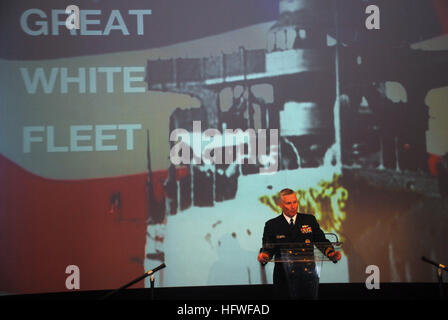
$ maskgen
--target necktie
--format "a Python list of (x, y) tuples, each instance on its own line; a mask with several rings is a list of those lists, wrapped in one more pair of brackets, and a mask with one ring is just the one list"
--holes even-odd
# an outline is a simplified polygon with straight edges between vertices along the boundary
[(294, 220), (292, 217), (290, 220), (290, 226), (294, 226)]

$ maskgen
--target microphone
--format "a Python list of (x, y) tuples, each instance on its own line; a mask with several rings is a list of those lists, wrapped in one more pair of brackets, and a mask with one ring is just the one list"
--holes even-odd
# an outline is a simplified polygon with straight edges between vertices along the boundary
[(438, 264), (435, 262), (423, 256), (422, 255), (421, 259), (426, 262), (446, 271), (448, 271), (448, 267), (447, 266), (442, 264)]
[(165, 263), (162, 263), (162, 264), (152, 270), (150, 270), (141, 276), (125, 285), (119, 288), (114, 291), (108, 293), (100, 299), (106, 299), (120, 291), (138, 282), (147, 277), (152, 275), (156, 272), (166, 267)]
[(151, 275), (153, 274), (161, 269), (165, 268), (166, 267), (165, 263), (162, 263), (162, 264), (152, 270), (150, 270), (146, 273), (146, 277), (147, 275)]

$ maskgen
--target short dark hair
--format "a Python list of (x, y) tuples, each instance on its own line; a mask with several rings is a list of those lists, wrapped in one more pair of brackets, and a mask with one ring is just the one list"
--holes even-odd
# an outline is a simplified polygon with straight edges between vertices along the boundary
[(283, 198), (283, 196), (295, 193), (296, 192), (291, 189), (287, 188), (284, 188), (286, 189), (282, 189), (279, 193), (280, 197), (280, 200), (282, 196)]

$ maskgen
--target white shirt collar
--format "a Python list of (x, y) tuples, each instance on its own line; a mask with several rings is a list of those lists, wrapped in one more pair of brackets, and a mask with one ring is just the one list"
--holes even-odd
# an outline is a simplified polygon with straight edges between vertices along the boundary
[(293, 219), (295, 225), (296, 222), (297, 216), (297, 215), (296, 213), (293, 217), (289, 217), (287, 216), (283, 213), (282, 213), (284, 217), (288, 223), (289, 224), (290, 224), (290, 220)]

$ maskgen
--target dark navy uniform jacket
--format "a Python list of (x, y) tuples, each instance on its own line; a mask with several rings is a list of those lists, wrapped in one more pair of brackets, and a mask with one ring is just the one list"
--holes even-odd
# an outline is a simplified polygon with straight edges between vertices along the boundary
[[(300, 244), (309, 242), (314, 243), (320, 243), (318, 247), (325, 255), (333, 248), (330, 241), (326, 238), (324, 233), (321, 229), (314, 215), (297, 213), (296, 221), (294, 226), (290, 226), (283, 214), (266, 222), (263, 235), (263, 247), (261, 251), (268, 253), (271, 258), (280, 258), (280, 253), (278, 248), (269, 246), (266, 244), (279, 244), (296, 243)], [(287, 282), (284, 269), (281, 262), (275, 262), (273, 279), (274, 285), (281, 289), (287, 288)]]

